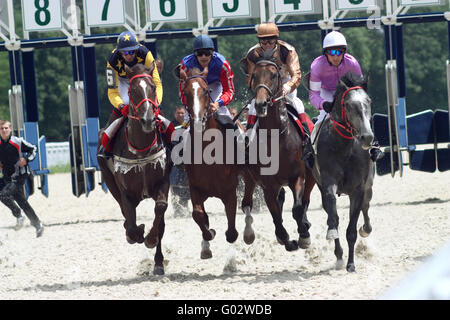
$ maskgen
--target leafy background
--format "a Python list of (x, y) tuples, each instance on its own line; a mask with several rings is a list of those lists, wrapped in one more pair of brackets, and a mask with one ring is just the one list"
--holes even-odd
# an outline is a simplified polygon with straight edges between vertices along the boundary
[[(448, 109), (446, 74), (446, 62), (449, 53), (448, 34), (448, 24), (444, 22), (403, 24), (407, 96), (406, 100), (407, 114), (412, 114), (427, 109)], [(48, 141), (67, 141), (70, 131), (70, 121), (67, 85), (73, 84), (71, 51), (69, 47), (35, 49), (35, 59), (39, 113), (39, 133), (46, 136)], [(365, 74), (370, 74), (369, 93), (373, 101), (372, 113), (387, 113), (384, 65), (385, 65), (384, 29), (361, 28), (344, 28), (340, 30), (346, 37), (349, 44), (348, 52), (357, 58)], [(164, 92), (162, 108), (168, 118), (173, 119), (173, 111), (179, 103), (177, 81), (171, 72), (184, 56), (191, 53), (193, 37), (186, 39), (157, 40), (157, 57), (164, 59), (165, 67), (162, 76)], [(239, 61), (256, 41), (256, 35), (227, 35), (217, 37), (219, 51), (229, 60), (235, 75), (236, 99), (229, 105), (241, 109), (249, 97), (245, 83), (245, 78), (238, 66)], [(307, 30), (309, 31), (281, 32), (280, 38), (295, 46), (299, 55), (302, 73), (308, 72), (312, 61), (321, 53), (321, 30)], [(113, 43), (96, 45), (96, 61), (100, 107), (100, 124), (104, 126), (112, 108), (107, 97), (105, 73), (106, 60), (114, 47)], [(11, 85), (8, 52), (2, 51), (0, 55), (0, 108), (0, 118), (10, 118), (8, 94)], [(310, 116), (316, 115), (315, 109), (309, 104), (306, 90), (299, 86), (298, 95), (303, 101)], [(21, 35), (21, 1), (14, 1), (17, 30), (16, 34)], [(407, 13), (432, 12), (446, 11), (446, 6), (426, 8), (412, 8)], [(109, 33), (118, 34), (124, 29), (118, 28), (92, 28), (92, 33), (104, 34)], [(243, 25), (259, 23), (255, 18), (246, 20), (228, 20), (224, 25)], [(320, 19), (320, 16), (288, 16), (283, 22)], [(29, 38), (42, 38), (61, 37), (62, 33), (32, 33)], [(193, 28), (193, 23), (166, 24), (162, 29)], [(367, 15), (363, 12), (348, 14), (346, 17)], [(144, 0), (140, 0), (141, 12), (145, 9)], [(77, 5), (82, 9), (82, 1), (77, 1)], [(140, 17), (146, 17), (143, 11)]]

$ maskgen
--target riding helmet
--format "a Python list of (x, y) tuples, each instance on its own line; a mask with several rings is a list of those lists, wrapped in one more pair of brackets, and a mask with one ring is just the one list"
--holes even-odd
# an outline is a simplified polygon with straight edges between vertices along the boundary
[(133, 32), (129, 31), (123, 31), (119, 36), (117, 40), (117, 50), (122, 51), (129, 51), (138, 49), (140, 45), (137, 37)]
[(209, 36), (202, 34), (201, 34), (194, 39), (193, 46), (193, 51), (195, 51), (201, 49), (209, 49), (213, 50), (215, 49), (213, 41)]
[(332, 31), (326, 35), (323, 41), (323, 49), (331, 48), (336, 47), (346, 48), (347, 47), (347, 43), (345, 38), (343, 34), (337, 31)]
[(272, 22), (267, 22), (269, 23), (262, 23), (258, 26), (257, 33), (257, 37), (260, 38), (279, 37), (279, 32), (278, 28), (276, 24)]

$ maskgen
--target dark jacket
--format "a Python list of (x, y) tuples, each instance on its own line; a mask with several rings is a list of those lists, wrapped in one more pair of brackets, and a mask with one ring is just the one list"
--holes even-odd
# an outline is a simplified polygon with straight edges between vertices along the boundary
[(28, 163), (34, 159), (36, 155), (37, 147), (34, 145), (26, 141), (22, 138), (14, 136), (11, 136), (8, 140), (4, 140), (0, 138), (0, 161), (3, 166), (3, 173), (5, 181), (9, 181), (24, 175), (27, 175), (31, 173), (30, 169), (28, 165), (22, 166), (24, 167), (19, 167), (20, 158), (25, 158)]

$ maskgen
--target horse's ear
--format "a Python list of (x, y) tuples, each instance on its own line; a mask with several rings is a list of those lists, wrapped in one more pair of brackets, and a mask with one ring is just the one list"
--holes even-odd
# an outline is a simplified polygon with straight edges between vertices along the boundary
[(207, 78), (208, 72), (208, 67), (207, 65), (201, 73), (201, 76), (205, 78)]
[(181, 75), (180, 74), (181, 68), (181, 64), (179, 64), (173, 69), (172, 74), (178, 79), (180, 79)]
[(240, 60), (239, 65), (240, 68), (242, 72), (246, 75), (248, 75), (248, 62), (247, 58), (244, 58)]
[(126, 75), (128, 79), (131, 78), (132, 75), (130, 74), (132, 73), (131, 69), (128, 65), (124, 64), (124, 69), (126, 73)]
[(364, 76), (364, 80), (362, 84), (363, 89), (367, 92), (368, 92), (368, 84), (370, 76), (370, 74), (368, 74), (365, 78)]
[(185, 81), (187, 77), (187, 74), (185, 70), (181, 69), (179, 71), (179, 78), (181, 81)]
[(345, 82), (340, 79), (339, 80), (338, 85), (344, 89), (345, 90), (347, 90), (349, 88), (345, 83)]
[(154, 62), (147, 68), (146, 66), (145, 69), (146, 73), (150, 74), (151, 75), (152, 75), (154, 70), (156, 66), (155, 62)]

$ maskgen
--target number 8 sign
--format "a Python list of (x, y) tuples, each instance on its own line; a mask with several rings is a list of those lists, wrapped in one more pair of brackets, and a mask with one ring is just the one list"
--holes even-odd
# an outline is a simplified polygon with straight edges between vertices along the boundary
[(22, 0), (22, 10), (24, 30), (30, 32), (37, 31), (41, 31), (60, 30), (62, 27), (62, 23), (61, 4), (60, 0)]

